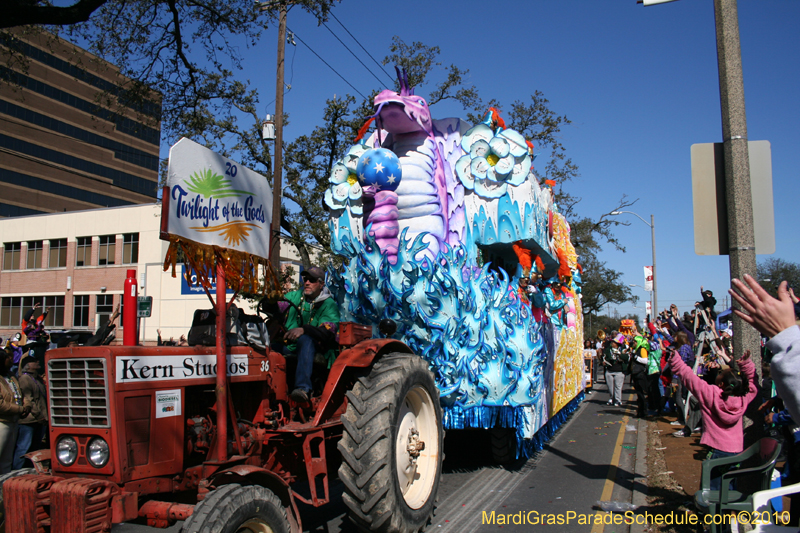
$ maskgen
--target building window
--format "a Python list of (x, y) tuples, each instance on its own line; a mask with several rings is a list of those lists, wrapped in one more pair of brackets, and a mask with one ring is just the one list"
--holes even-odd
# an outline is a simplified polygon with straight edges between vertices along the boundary
[(133, 264), (138, 263), (139, 241), (139, 233), (123, 234), (123, 245), (122, 264)]
[(74, 295), (73, 312), (73, 327), (89, 327), (89, 295)]
[(26, 268), (29, 269), (37, 269), (41, 268), (42, 264), (43, 245), (43, 241), (39, 240), (39, 241), (28, 241), (27, 259)]
[(4, 297), (0, 302), (0, 327), (6, 327), (19, 328), (22, 322), (22, 318), (27, 310), (32, 308), (34, 304), (39, 303), (42, 305), (40, 313), (49, 308), (49, 312), (45, 320), (45, 327), (58, 327), (60, 328), (64, 326), (64, 296), (27, 296), (23, 297)]
[(65, 296), (45, 296), (43, 305), (45, 308), (49, 308), (49, 312), (45, 320), (45, 327), (53, 327), (64, 328), (64, 314)]
[(98, 330), (100, 328), (109, 321), (110, 316), (113, 312), (113, 295), (107, 294), (101, 294), (97, 296), (96, 305), (96, 310), (97, 318), (95, 326)]
[(0, 326), (18, 328), (21, 326), (22, 316), (22, 297), (3, 297), (0, 303)]
[(41, 304), (39, 311), (35, 316), (37, 316), (46, 310), (50, 310), (49, 311), (44, 323), (46, 327), (64, 327), (64, 296), (26, 296), (22, 298), (22, 307), (23, 317), (25, 312), (33, 307), (37, 303)]
[(116, 235), (105, 235), (99, 237), (99, 244), (98, 265), (115, 265), (115, 251)]
[(67, 239), (50, 239), (49, 261), (48, 268), (59, 268), (66, 267), (67, 257)]
[(4, 249), (3, 270), (16, 270), (20, 269), (21, 246), (21, 242), (15, 242), (11, 243), (4, 243)]
[(76, 266), (80, 267), (83, 266), (89, 266), (91, 263), (91, 259), (92, 237), (78, 237), (76, 240)]

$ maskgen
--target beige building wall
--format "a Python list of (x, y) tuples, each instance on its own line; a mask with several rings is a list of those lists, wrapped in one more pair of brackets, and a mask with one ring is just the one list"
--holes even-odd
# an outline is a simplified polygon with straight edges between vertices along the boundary
[[(204, 291), (197, 294), (181, 294), (181, 265), (176, 268), (177, 277), (173, 278), (170, 270), (163, 272), (163, 263), (169, 243), (160, 240), (161, 203), (0, 219), (0, 243), (3, 247), (0, 256), (0, 297), (6, 302), (8, 298), (38, 296), (64, 296), (64, 327), (55, 326), (47, 329), (86, 330), (96, 331), (96, 306), (98, 295), (112, 295), (115, 307), (121, 300), (128, 269), (136, 269), (139, 296), (153, 296), (152, 316), (140, 321), (140, 338), (147, 344), (156, 342), (157, 330), (161, 329), (163, 339), (176, 338), (188, 333), (195, 310), (211, 308), (211, 304)], [(67, 239), (66, 267), (49, 268), (49, 240)], [(89, 326), (73, 327), (73, 306), (76, 296), (89, 295)], [(98, 265), (100, 236), (115, 235), (114, 265)], [(123, 264), (123, 235), (136, 233), (139, 239), (138, 261), (133, 264)], [(91, 264), (87, 266), (76, 266), (77, 238), (92, 237)], [(27, 268), (27, 242), (44, 241), (43, 260), (34, 268)], [(5, 262), (5, 247), (10, 243), (21, 243), (20, 263), (14, 271)], [(282, 243), (282, 264), (294, 264), (296, 272), (300, 270), (297, 252), (290, 244)], [(18, 331), (19, 327), (0, 324), (0, 336), (4, 339)], [(248, 302), (238, 299), (235, 304), (250, 313), (255, 312)], [(122, 340), (121, 323), (118, 323), (117, 342)]]

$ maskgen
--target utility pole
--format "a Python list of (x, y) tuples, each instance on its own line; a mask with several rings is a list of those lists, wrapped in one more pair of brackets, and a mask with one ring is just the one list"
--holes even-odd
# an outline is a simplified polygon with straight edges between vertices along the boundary
[[(730, 276), (742, 280), (745, 273), (756, 276), (756, 262), (747, 132), (737, 5), (737, 0), (714, 0), (715, 19), (721, 104), (723, 141), (728, 219)], [(733, 342), (734, 354), (740, 357), (748, 349), (757, 369), (761, 366), (759, 333), (734, 314), (732, 318), (734, 331)]]
[[(287, 19), (287, 5), (285, 1), (279, 1), (279, 34), (278, 38), (275, 113), (275, 143), (273, 163), (273, 198), (270, 246), (270, 264), (280, 273), (280, 250), (281, 246), (280, 237), (281, 226), (282, 170), (283, 109), (284, 99), (284, 67)], [(262, 11), (267, 8), (261, 7)]]

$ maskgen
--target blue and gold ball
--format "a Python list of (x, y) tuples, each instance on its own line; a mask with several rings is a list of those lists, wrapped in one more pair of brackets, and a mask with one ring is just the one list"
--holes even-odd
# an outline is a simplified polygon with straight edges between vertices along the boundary
[(401, 165), (398, 157), (390, 150), (383, 148), (375, 148), (367, 151), (359, 158), (356, 171), (359, 180), (362, 187), (371, 186), (377, 186), (378, 190), (387, 191), (394, 191), (399, 185), (402, 175)]

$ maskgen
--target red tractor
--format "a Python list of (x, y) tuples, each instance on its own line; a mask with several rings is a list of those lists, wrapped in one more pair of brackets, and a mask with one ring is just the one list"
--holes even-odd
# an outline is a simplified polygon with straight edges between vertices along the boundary
[(425, 527), (431, 516), (441, 473), (443, 433), (438, 391), (427, 363), (404, 344), (391, 339), (358, 340), (359, 325), (343, 324), (340, 339), (343, 349), (309, 404), (299, 405), (289, 399), (287, 384), (288, 359), (276, 352), (240, 346), (227, 349), (227, 375), (216, 376), (219, 356), (212, 347), (77, 347), (47, 351), (46, 364), (50, 421), (50, 449), (31, 454), (36, 469), (19, 470), (0, 478), (5, 531), (16, 533), (42, 532), (65, 533), (110, 531), (113, 523), (135, 521), (162, 528), (184, 519), (183, 532), (262, 532), (291, 533), (303, 531), (296, 501), (320, 507), (330, 501), (329, 480), (336, 470), (345, 487), (344, 499), (354, 526), (364, 531), (415, 533)]

